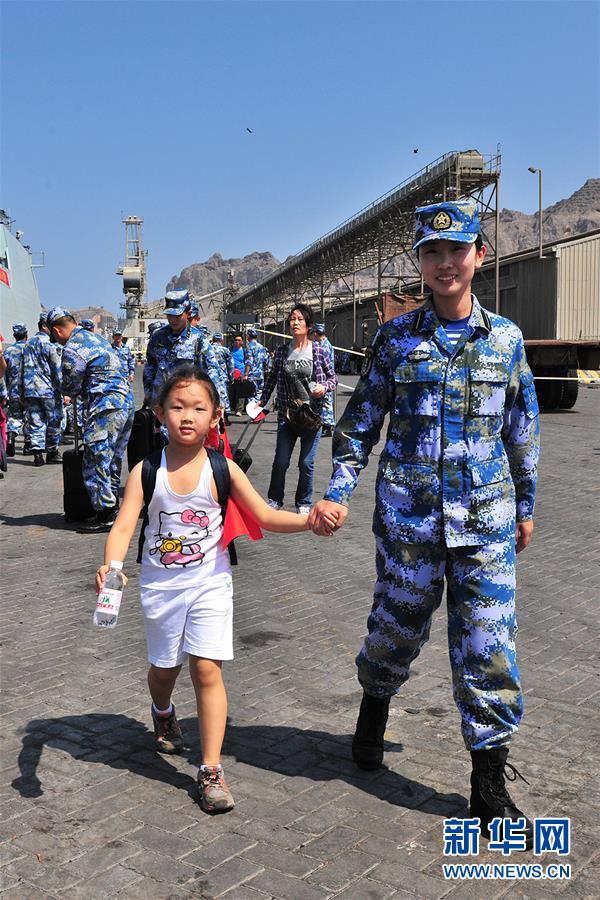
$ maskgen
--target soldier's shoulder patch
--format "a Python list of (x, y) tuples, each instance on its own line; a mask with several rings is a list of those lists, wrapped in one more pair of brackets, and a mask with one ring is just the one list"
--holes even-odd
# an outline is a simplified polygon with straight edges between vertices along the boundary
[(369, 375), (372, 368), (373, 363), (374, 359), (374, 351), (372, 347), (366, 349), (360, 372), (361, 378), (365, 378)]

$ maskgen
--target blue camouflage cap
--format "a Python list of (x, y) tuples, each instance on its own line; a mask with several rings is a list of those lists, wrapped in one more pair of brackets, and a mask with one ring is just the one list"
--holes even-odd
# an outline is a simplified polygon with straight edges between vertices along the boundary
[(46, 325), (47, 323), (47, 313), (45, 312), (41, 312), (38, 319), (38, 324), (42, 324)]
[(252, 338), (256, 338), (258, 336), (258, 332), (253, 328), (249, 328), (248, 327), (247, 332), (248, 337)]
[(417, 208), (415, 213), (416, 225), (414, 251), (426, 241), (441, 239), (467, 243), (474, 243), (480, 233), (480, 222), (475, 201), (470, 199), (437, 203)]
[(189, 299), (189, 291), (185, 290), (179, 290), (175, 291), (166, 292), (165, 299), (165, 306), (164, 315), (175, 315), (177, 316), (189, 311), (191, 307), (191, 303)]
[(224, 336), (223, 333), (216, 331), (213, 334), (213, 339), (216, 340), (223, 340)]
[(321, 334), (325, 334), (326, 328), (325, 324), (323, 323), (315, 323), (315, 324), (314, 328), (317, 333)]
[(13, 323), (12, 328), (13, 336), (17, 337), (19, 335), (27, 334), (28, 330), (27, 325), (23, 323)]
[(93, 320), (85, 318), (86, 319), (81, 319), (79, 324), (82, 327), (86, 330), (92, 331), (94, 328), (94, 324)]
[(50, 326), (56, 321), (64, 317), (73, 315), (69, 310), (60, 306), (57, 306), (50, 309), (47, 314), (47, 325)]
[(199, 305), (192, 303), (190, 305), (190, 313), (191, 317), (196, 317), (200, 315)]
[(147, 332), (150, 334), (154, 332), (157, 328), (162, 327), (162, 324), (158, 322), (150, 322), (147, 328)]

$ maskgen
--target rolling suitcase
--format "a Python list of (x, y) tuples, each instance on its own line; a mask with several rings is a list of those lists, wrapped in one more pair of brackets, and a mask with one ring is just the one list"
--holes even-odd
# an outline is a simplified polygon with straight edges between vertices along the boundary
[(94, 510), (84, 484), (82, 473), (83, 450), (79, 444), (79, 428), (77, 422), (77, 409), (74, 413), (74, 448), (63, 452), (62, 456), (63, 474), (63, 501), (65, 521), (81, 521), (94, 515)]
[[(248, 452), (260, 429), (264, 420), (264, 419), (255, 424), (250, 420), (244, 428), (233, 450), (233, 461), (241, 468), (243, 472), (247, 472), (252, 464), (252, 458)], [(254, 432), (247, 444), (245, 449), (241, 449), (240, 446), (251, 424), (254, 428)]]
[(163, 445), (162, 435), (157, 430), (157, 420), (152, 410), (146, 406), (136, 411), (130, 436), (127, 447), (127, 459), (129, 472), (133, 469), (136, 464)]

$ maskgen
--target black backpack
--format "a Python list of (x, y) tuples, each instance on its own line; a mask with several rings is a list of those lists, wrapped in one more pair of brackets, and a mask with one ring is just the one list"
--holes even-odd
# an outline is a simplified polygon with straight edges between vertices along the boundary
[[(144, 500), (143, 519), (138, 542), (137, 562), (141, 564), (146, 529), (149, 523), (148, 509), (154, 492), (157, 473), (162, 457), (162, 447), (144, 458), (141, 476)], [(211, 466), (217, 489), (218, 501), (221, 507), (222, 521), (224, 525), (227, 510), (227, 506), (230, 493), (230, 475), (226, 458), (217, 450), (210, 448), (206, 448), (209, 462)], [(231, 566), (237, 565), (237, 554), (233, 540), (228, 546)]]

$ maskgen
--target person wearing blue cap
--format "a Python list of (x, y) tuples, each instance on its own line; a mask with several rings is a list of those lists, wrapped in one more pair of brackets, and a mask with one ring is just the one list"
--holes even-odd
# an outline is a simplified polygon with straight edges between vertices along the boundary
[(69, 311), (61, 307), (55, 307), (48, 312), (47, 321), (53, 337), (62, 347), (62, 385), (65, 393), (74, 398), (86, 396), (83, 437), (83, 458), (82, 471), (84, 483), (95, 514), (79, 526), (78, 531), (88, 533), (108, 531), (115, 519), (119, 504), (119, 495), (122, 460), (133, 424), (134, 409), (130, 384), (119, 356), (102, 336), (87, 331), (78, 325)]
[(258, 333), (256, 329), (252, 328), (247, 328), (247, 335), (245, 376), (254, 383), (255, 388), (253, 400), (259, 400), (262, 394), (265, 380), (265, 375), (269, 359), (269, 354), (263, 344), (258, 341)]
[(58, 449), (61, 438), (61, 427), (63, 403), (60, 354), (58, 348), (50, 341), (50, 332), (47, 323), (47, 314), (41, 314), (38, 324), (38, 332), (28, 340), (23, 352), (23, 390), (25, 413), (29, 423), (29, 437), (36, 467), (46, 464), (57, 464), (62, 462)]
[(87, 331), (94, 332), (95, 326), (93, 320), (87, 318), (83, 318), (79, 323), (81, 327)]
[(8, 346), (4, 352), (6, 367), (5, 379), (8, 398), (8, 411), (6, 456), (14, 458), (16, 437), (23, 432), (26, 447), (30, 446), (30, 435), (29, 418), (25, 414), (25, 408), (23, 392), (23, 354), (28, 338), (27, 326), (23, 323), (15, 323), (12, 327), (15, 343)]
[(143, 377), (145, 405), (152, 407), (156, 406), (161, 388), (173, 368), (180, 362), (191, 361), (209, 376), (216, 385), (224, 409), (226, 401), (226, 392), (214, 352), (209, 339), (187, 320), (192, 305), (187, 290), (169, 291), (165, 298), (165, 314), (169, 323), (153, 332), (148, 342)]
[(191, 326), (202, 329), (200, 325), (200, 312), (199, 305), (193, 302), (191, 302), (189, 311), (188, 316), (188, 320)]
[(215, 331), (213, 334), (212, 343), (213, 348), (220, 370), (222, 380), (225, 384), (226, 388), (226, 394), (224, 410), (224, 418), (226, 426), (230, 424), (229, 417), (231, 413), (230, 394), (230, 388), (234, 380), (234, 365), (231, 351), (223, 344), (224, 336), (222, 332)]
[[(321, 416), (323, 422), (322, 437), (331, 437), (333, 433), (333, 428), (335, 424), (334, 409), (334, 391), (327, 391), (324, 398)], [(322, 349), (326, 352), (330, 360), (331, 366), (335, 371), (335, 360), (333, 347), (326, 335), (326, 327), (324, 323), (316, 323), (314, 327), (314, 337), (319, 343)]]
[(454, 698), (461, 718), (464, 743), (472, 758), (470, 815), (481, 819), (481, 833), (488, 838), (491, 819), (508, 819), (530, 849), (534, 830), (508, 794), (504, 778), (510, 741), (518, 729), (523, 710), (523, 697), (516, 657), (515, 555), (526, 548), (532, 537), (539, 443), (539, 416), (533, 377), (526, 359), (522, 333), (512, 321), (485, 310), (471, 291), (472, 278), (485, 259), (476, 204), (472, 199), (431, 204), (417, 209), (415, 245), (424, 281), (432, 293), (421, 308), (383, 324), (366, 354), (359, 382), (335, 430), (333, 441), (334, 471), (324, 499), (314, 506), (309, 522), (318, 534), (328, 534), (343, 524), (352, 493), (389, 413), (387, 439), (379, 460), (374, 521), (377, 578), (366, 638), (356, 660), (363, 695), (352, 747), (354, 761), (364, 770), (381, 766), (390, 699), (408, 678), (411, 665), (428, 638), (433, 614), (441, 602), (445, 579), (447, 583), (448, 635)]

